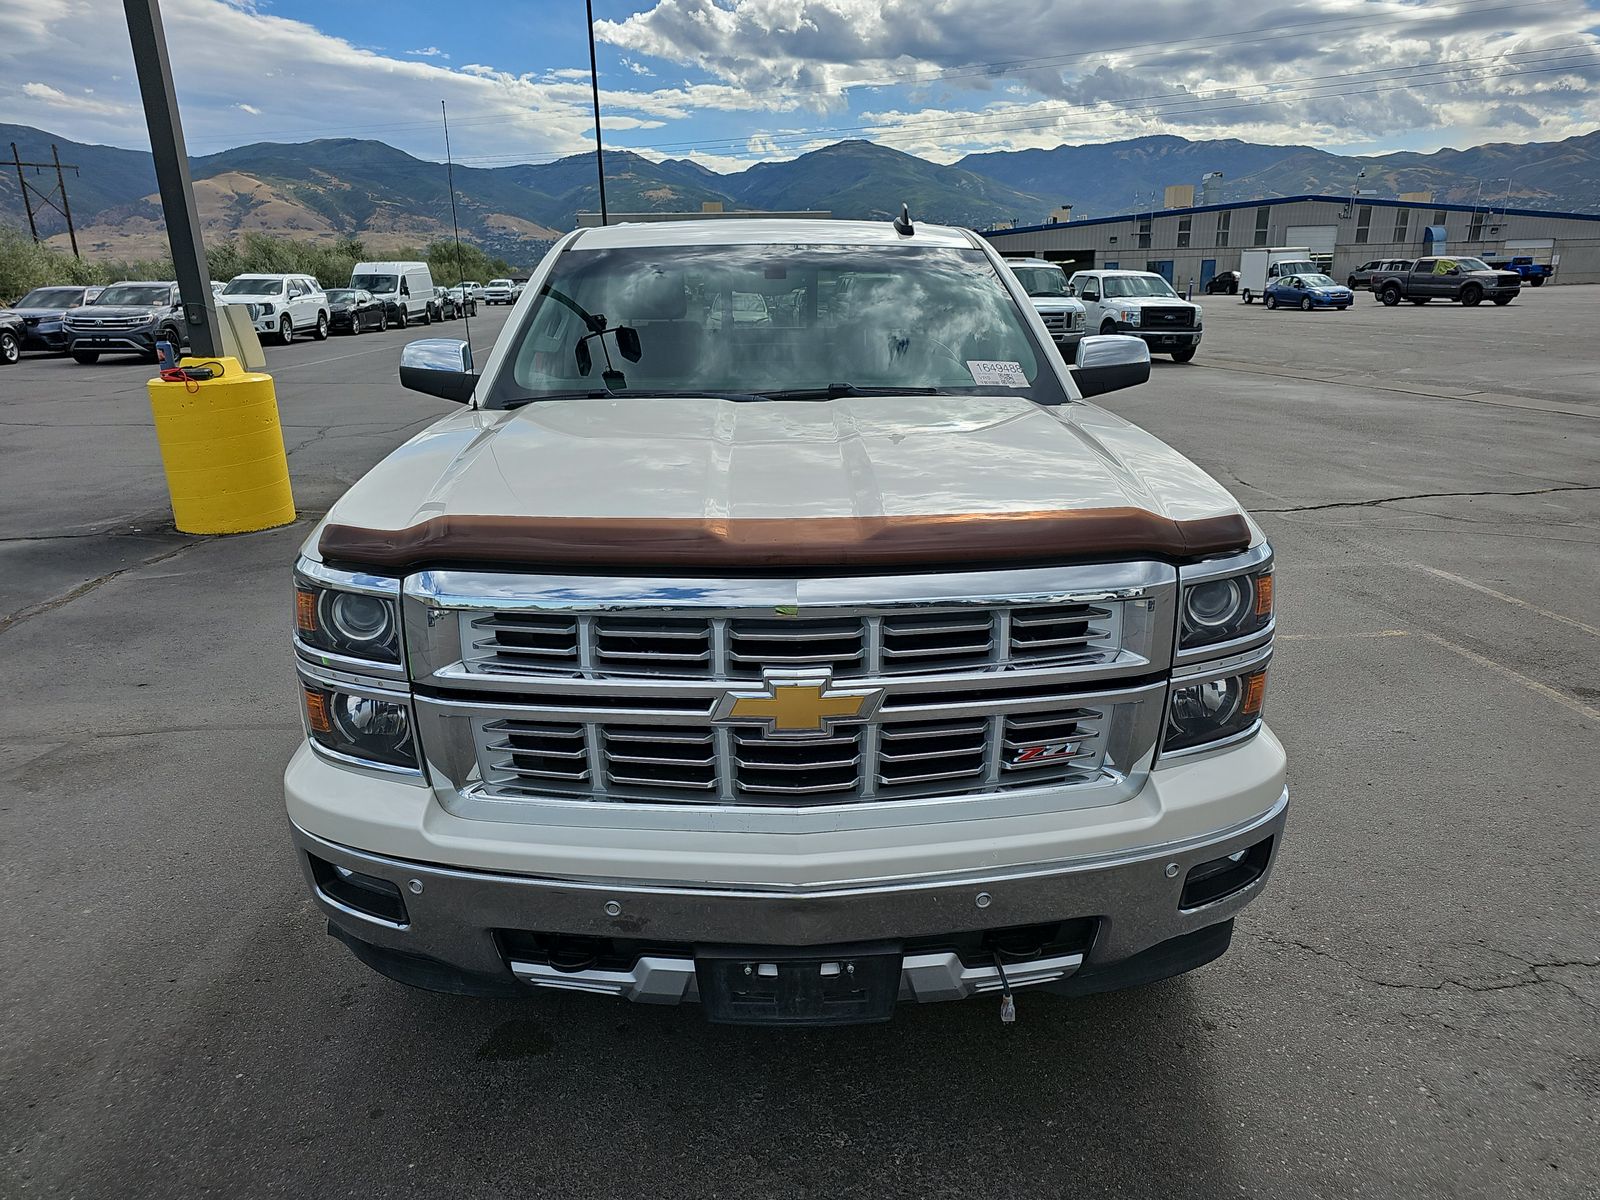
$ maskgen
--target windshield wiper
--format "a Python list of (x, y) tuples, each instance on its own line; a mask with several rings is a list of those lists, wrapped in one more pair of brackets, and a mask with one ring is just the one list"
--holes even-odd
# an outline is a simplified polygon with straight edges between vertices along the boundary
[(816, 400), (863, 396), (930, 395), (946, 394), (936, 387), (862, 386), (849, 383), (833, 383), (824, 387), (791, 389), (765, 392), (761, 395), (770, 400)]
[(765, 402), (772, 398), (765, 394), (725, 391), (699, 390), (683, 391), (621, 388), (562, 391), (514, 398), (495, 406), (501, 409), (514, 409), (530, 404), (550, 400), (621, 398), (695, 398), (718, 399), (736, 402)]

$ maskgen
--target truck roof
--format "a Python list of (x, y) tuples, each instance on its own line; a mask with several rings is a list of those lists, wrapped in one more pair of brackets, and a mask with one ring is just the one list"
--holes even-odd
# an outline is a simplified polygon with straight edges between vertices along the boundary
[(978, 246), (976, 236), (964, 229), (913, 221), (914, 233), (908, 237), (898, 234), (890, 221), (880, 222), (790, 218), (730, 219), (624, 223), (580, 230), (569, 249), (594, 249), (666, 246), (780, 244), (847, 245), (914, 245), (971, 248)]

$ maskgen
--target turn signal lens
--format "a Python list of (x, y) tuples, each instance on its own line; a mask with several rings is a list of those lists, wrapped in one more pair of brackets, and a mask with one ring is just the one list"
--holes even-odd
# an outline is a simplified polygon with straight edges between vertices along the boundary
[(1266, 682), (1266, 672), (1262, 671), (1247, 677), (1245, 684), (1245, 690), (1242, 710), (1245, 714), (1258, 717), (1263, 708)]
[(296, 588), (296, 628), (302, 632), (313, 633), (317, 630), (316, 610), (317, 606), (316, 593), (303, 588)]
[(1256, 597), (1255, 612), (1258, 617), (1266, 617), (1272, 614), (1274, 603), (1274, 594), (1273, 575), (1269, 572), (1256, 576)]
[(303, 696), (308, 726), (313, 733), (330, 734), (334, 731), (328, 712), (326, 694), (309, 688), (303, 688)]

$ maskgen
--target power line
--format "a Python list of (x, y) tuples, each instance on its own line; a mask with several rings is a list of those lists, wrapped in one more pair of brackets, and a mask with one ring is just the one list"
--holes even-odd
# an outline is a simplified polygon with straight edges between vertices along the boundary
[[(36, 245), (41, 241), (37, 227), (36, 216), (48, 208), (57, 211), (65, 220), (74, 257), (80, 257), (63, 171), (70, 170), (76, 175), (80, 172), (76, 165), (60, 163), (57, 145), (51, 144), (52, 161), (49, 163), (22, 161), (16, 143), (12, 141), (13, 161), (31, 235)], [(24, 168), (33, 168), (36, 176), (40, 170), (53, 170), (56, 177), (55, 188), (42, 188), (28, 181), (24, 173)]]

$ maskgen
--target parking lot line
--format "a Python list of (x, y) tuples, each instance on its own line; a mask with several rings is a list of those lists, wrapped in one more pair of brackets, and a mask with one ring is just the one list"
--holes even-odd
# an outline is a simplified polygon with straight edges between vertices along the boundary
[(1600, 637), (1600, 629), (1564, 614), (1549, 610), (1514, 596), (1503, 593), (1467, 578), (1417, 562), (1405, 562), (1400, 565), (1458, 584), (1503, 602), (1525, 608), (1547, 618), (1575, 628), (1595, 637)]
[(1421, 636), (1477, 664), (1488, 668), (1515, 682), (1550, 699), (1576, 713), (1592, 720), (1600, 720), (1600, 709), (1585, 704), (1557, 689), (1522, 674), (1514, 669), (1429, 631), (1419, 631)]

